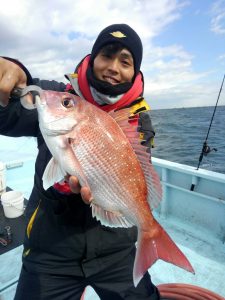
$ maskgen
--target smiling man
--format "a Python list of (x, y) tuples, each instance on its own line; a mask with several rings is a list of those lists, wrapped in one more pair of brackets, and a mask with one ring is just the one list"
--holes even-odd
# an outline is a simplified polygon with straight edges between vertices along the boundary
[(94, 60), (94, 64), (93, 68), (95, 77), (101, 80), (109, 83), (113, 85), (116, 85), (127, 82), (132, 82), (134, 75), (134, 64), (133, 60), (132, 55), (128, 50), (124, 48), (119, 44), (110, 44), (101, 49), (99, 53)]
[(67, 91), (79, 95), (87, 101), (108, 112), (129, 107), (131, 116), (135, 113), (139, 117), (131, 122), (139, 122), (142, 141), (147, 147), (151, 148), (151, 142), (154, 135), (151, 123), (148, 105), (143, 97), (143, 76), (140, 70), (142, 58), (142, 43), (137, 33), (129, 26), (125, 24), (114, 24), (105, 28), (98, 36), (90, 54), (85, 57), (76, 68), (75, 73), (65, 75), (71, 82), (66, 86), (62, 83), (47, 80), (33, 79), (26, 68), (18, 61), (10, 58), (0, 59), (0, 99), (5, 108), (0, 107), (0, 134), (12, 136), (33, 136), (37, 137), (39, 151), (36, 162), (34, 187), (26, 209), (26, 214), (28, 225), (24, 242), (23, 265), (17, 288), (15, 300), (33, 299), (79, 300), (85, 287), (89, 285), (93, 287), (101, 300), (133, 300), (138, 299), (159, 300), (159, 294), (157, 289), (152, 283), (148, 271), (135, 289), (133, 282), (133, 267), (136, 249), (137, 231), (136, 227), (128, 228), (111, 228), (101, 225), (99, 221), (92, 217), (91, 207), (85, 203), (91, 203), (91, 192), (84, 187), (80, 188), (78, 180), (72, 176), (46, 190), (43, 189), (42, 176), (51, 155), (44, 141), (38, 126), (37, 110), (28, 111), (21, 106), (19, 99), (12, 99), (8, 97), (14, 87), (35, 84), (46, 90)]

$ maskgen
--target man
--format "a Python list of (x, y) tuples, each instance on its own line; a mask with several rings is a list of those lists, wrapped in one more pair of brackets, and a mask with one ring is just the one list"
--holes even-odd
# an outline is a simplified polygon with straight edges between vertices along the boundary
[(148, 272), (134, 289), (132, 273), (136, 248), (137, 232), (136, 228), (110, 228), (101, 225), (96, 219), (92, 218), (90, 206), (85, 204), (92, 201), (91, 191), (84, 187), (80, 188), (77, 178), (72, 177), (68, 178), (45, 191), (42, 185), (42, 176), (51, 155), (39, 130), (36, 110), (27, 110), (21, 106), (20, 100), (10, 97), (13, 88), (34, 84), (39, 85), (44, 89), (70, 92), (75, 93), (91, 103), (108, 112), (112, 110), (130, 107), (131, 114), (140, 112), (139, 123), (144, 136), (145, 143), (150, 149), (152, 139), (154, 135), (149, 114), (149, 108), (143, 97), (143, 76), (140, 70), (142, 58), (142, 43), (136, 32), (126, 24), (115, 24), (105, 28), (99, 35), (92, 49), (91, 54), (85, 57), (77, 67), (75, 73), (66, 75), (71, 82), (66, 86), (62, 83), (37, 79), (33, 79), (27, 69), (19, 62), (10, 58), (0, 59), (0, 100), (3, 107), (0, 108), (0, 134), (11, 136), (36, 136), (39, 150), (36, 162), (34, 186), (28, 204), (26, 213), (28, 221), (24, 244), (23, 264), (15, 298), (17, 300), (34, 299), (52, 299), (57, 300), (70, 299), (79, 300), (86, 285), (91, 285), (102, 300), (131, 299), (159, 299), (159, 294), (157, 289), (151, 282)]

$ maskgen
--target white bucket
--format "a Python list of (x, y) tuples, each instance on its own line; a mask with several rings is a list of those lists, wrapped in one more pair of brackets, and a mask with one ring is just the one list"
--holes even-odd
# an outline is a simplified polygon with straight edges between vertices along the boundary
[(0, 161), (0, 195), (6, 191), (6, 181), (5, 177), (6, 179), (5, 170), (5, 165), (4, 163)]
[(24, 211), (24, 197), (22, 193), (18, 191), (10, 191), (3, 193), (1, 196), (1, 200), (5, 216), (8, 218), (14, 218), (18, 217), (22, 215)]

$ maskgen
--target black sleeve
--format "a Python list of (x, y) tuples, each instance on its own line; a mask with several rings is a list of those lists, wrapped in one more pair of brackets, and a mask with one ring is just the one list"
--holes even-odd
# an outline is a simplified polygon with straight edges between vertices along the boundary
[(154, 128), (153, 128), (150, 115), (150, 111), (144, 111), (146, 112), (141, 112), (139, 116), (139, 131), (143, 133), (144, 135), (144, 137), (143, 137), (145, 141), (144, 140), (143, 145), (147, 146), (148, 148), (152, 148), (153, 146), (153, 141), (155, 134)]
[(38, 128), (38, 118), (36, 109), (34, 110), (28, 110), (22, 107), (20, 103), (20, 101), (14, 101), (14, 100), (9, 102), (9, 104), (5, 107), (0, 107), (0, 134), (13, 137), (28, 136), (36, 136)]
[[(39, 128), (38, 123), (38, 118), (36, 109), (32, 110), (28, 110), (23, 107), (20, 102), (20, 98), (14, 98), (12, 97), (9, 102), (9, 104), (5, 107), (0, 107), (0, 134), (13, 137), (28, 136), (32, 136), (36, 137), (38, 133)], [(32, 78), (28, 70), (18, 61), (14, 59), (3, 57), (16, 63), (24, 70), (26, 74), (28, 79), (27, 81), (28, 85), (33, 84), (40, 86), (42, 89), (47, 90), (64, 91), (66, 86), (65, 84), (61, 82), (45, 80), (41, 80), (37, 78), (32, 79)]]

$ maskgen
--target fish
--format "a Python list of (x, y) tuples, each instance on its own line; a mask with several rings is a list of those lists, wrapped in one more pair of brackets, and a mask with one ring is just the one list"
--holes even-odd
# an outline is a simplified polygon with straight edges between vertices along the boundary
[(78, 177), (80, 184), (90, 188), (93, 198), (91, 203), (92, 215), (105, 226), (126, 228), (136, 226), (138, 233), (135, 259), (133, 269), (133, 280), (135, 288), (143, 276), (158, 259), (171, 263), (188, 271), (194, 273), (194, 269), (186, 257), (169, 236), (152, 214), (152, 210), (158, 206), (162, 198), (162, 189), (159, 177), (150, 160), (150, 155), (145, 147), (141, 142), (138, 126), (133, 121), (137, 116), (131, 116), (129, 108), (113, 111), (108, 113), (79, 97), (65, 92), (43, 91), (36, 98), (36, 105), (38, 113), (39, 126), (44, 139), (52, 155), (43, 175), (43, 186), (45, 190), (61, 180), (68, 175), (72, 175)]

